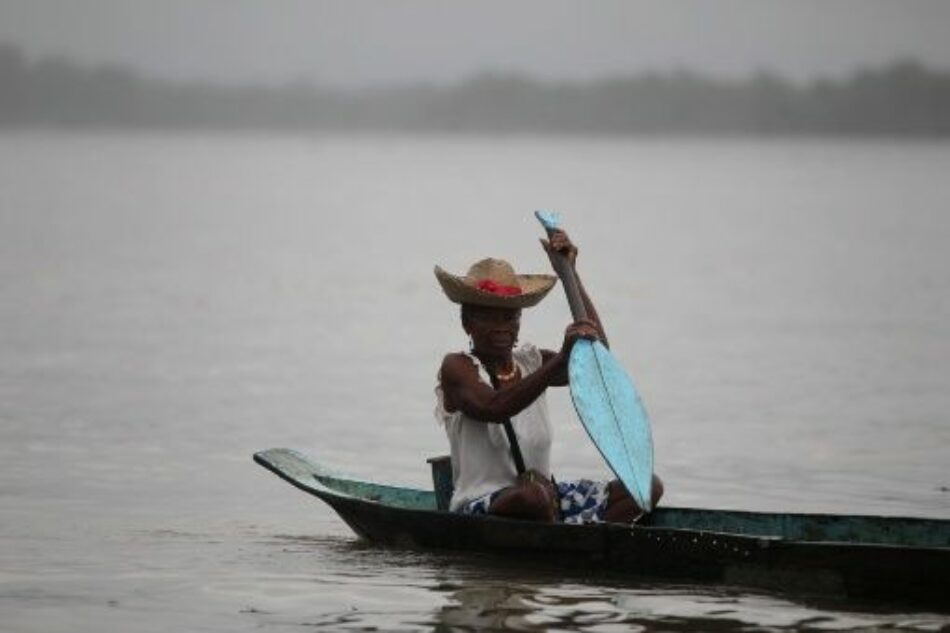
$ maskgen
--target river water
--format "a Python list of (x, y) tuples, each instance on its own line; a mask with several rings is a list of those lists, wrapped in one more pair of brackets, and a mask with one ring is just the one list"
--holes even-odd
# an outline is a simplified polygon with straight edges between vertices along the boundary
[[(547, 630), (553, 631), (859, 629), (941, 630), (950, 617), (812, 597), (799, 599), (719, 587), (636, 582), (480, 557), (379, 549), (360, 542), (329, 509), (252, 464), (253, 451), (285, 445), (362, 478), (429, 486), (425, 457), (446, 452), (447, 442), (432, 417), (434, 375), (444, 352), (465, 347), (456, 309), (443, 298), (431, 272), (434, 264), (460, 272), (482, 255), (506, 256), (522, 271), (545, 271), (533, 208), (558, 208), (581, 250), (579, 267), (606, 323), (614, 351), (635, 378), (653, 419), (657, 469), (666, 482), (668, 506), (950, 517), (950, 388), (950, 144), (883, 140), (612, 140), (587, 138), (209, 135), (197, 134), (6, 132), (0, 143), (0, 631)], [(607, 476), (561, 389), (550, 397), (556, 430), (554, 464), (559, 477)], [(523, 318), (522, 338), (556, 348), (569, 313), (558, 289)]]

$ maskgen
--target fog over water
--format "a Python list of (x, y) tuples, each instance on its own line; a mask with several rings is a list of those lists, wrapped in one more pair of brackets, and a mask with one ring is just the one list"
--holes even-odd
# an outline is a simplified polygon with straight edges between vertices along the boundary
[(0, 127), (349, 131), (617, 135), (817, 135), (947, 137), (950, 133), (950, 5), (939, 2), (842, 1), (833, 3), (726, 0), (713, 4), (688, 0), (668, 3), (602, 2), (593, 7), (577, 1), (453, 4), (416, 0), (405, 2), (284, 2), (278, 7), (245, 1), (171, 0), (162, 4), (97, 0), (71, 6), (45, 0), (5, 2), (0, 28)]
[(578, 0), (525, 0), (518, 2), (445, 3), (432, 0), (405, 0), (397, 2), (334, 0), (285, 0), (277, 4), (245, 0), (169, 0), (159, 3), (136, 0), (85, 0), (79, 4), (50, 0), (5, 0), (0, 8), (0, 40), (24, 47), (29, 56), (59, 54), (89, 65), (114, 64), (167, 79), (208, 80), (242, 84), (304, 82), (347, 87), (378, 86), (418, 82), (453, 83), (486, 71), (525, 74), (543, 80), (581, 81), (643, 73), (687, 69), (717, 78), (746, 79), (762, 69), (798, 81), (848, 76), (863, 67), (879, 67), (898, 59), (911, 58), (936, 69), (950, 69), (950, 4), (936, 0), (840, 0), (836, 2), (764, 0), (675, 0), (661, 3), (638, 0), (608, 0), (592, 4)]

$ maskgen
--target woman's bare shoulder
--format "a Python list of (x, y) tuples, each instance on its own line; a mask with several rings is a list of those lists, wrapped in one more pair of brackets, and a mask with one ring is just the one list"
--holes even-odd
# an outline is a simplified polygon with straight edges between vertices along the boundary
[(477, 376), (477, 368), (469, 356), (463, 353), (456, 352), (446, 354), (442, 362), (441, 371), (442, 381), (455, 382), (471, 376)]

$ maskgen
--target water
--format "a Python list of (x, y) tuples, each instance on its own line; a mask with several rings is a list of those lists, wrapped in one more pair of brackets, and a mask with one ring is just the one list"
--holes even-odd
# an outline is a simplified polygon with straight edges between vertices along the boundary
[[(520, 270), (545, 270), (533, 208), (559, 208), (581, 251), (580, 268), (604, 318), (614, 351), (635, 376), (653, 418), (657, 463), (671, 505), (768, 510), (854, 512), (950, 518), (950, 423), (950, 258), (945, 247), (950, 237), (950, 144), (886, 141), (697, 141), (431, 137), (296, 137), (31, 133), (0, 135), (0, 631), (333, 630), (719, 630), (897, 628), (934, 631), (950, 625), (947, 615), (897, 612), (875, 605), (784, 598), (726, 588), (637, 583), (595, 574), (577, 576), (487, 558), (385, 550), (361, 544), (329, 510), (251, 463), (251, 452), (276, 445), (298, 448), (344, 471), (401, 484), (428, 486), (425, 457), (446, 452), (446, 441), (431, 417), (433, 376), (443, 354), (465, 346), (456, 309), (441, 296), (431, 272), (434, 263), (458, 272), (483, 255), (507, 256)], [(561, 477), (606, 475), (561, 391), (550, 399), (556, 427), (554, 463)], [(569, 314), (558, 290), (523, 318), (523, 338), (556, 347)]]

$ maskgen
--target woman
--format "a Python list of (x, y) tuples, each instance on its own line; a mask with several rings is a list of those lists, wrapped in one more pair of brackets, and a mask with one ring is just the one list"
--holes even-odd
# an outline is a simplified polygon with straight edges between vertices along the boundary
[[(462, 327), (470, 338), (470, 352), (446, 354), (438, 376), (436, 416), (445, 426), (450, 442), (455, 489), (449, 509), (468, 514), (490, 514), (549, 522), (559, 520), (576, 523), (594, 521), (631, 522), (643, 513), (620, 481), (598, 482), (586, 480), (554, 482), (549, 465), (552, 432), (544, 393), (548, 387), (568, 385), (567, 366), (571, 348), (578, 338), (598, 339), (607, 344), (601, 321), (582, 284), (578, 283), (590, 320), (578, 321), (567, 327), (560, 351), (543, 350), (526, 343), (517, 347), (522, 309), (538, 304), (555, 284), (556, 277), (549, 275), (516, 275), (510, 265), (503, 260), (485, 259), (473, 265), (465, 276), (455, 276), (436, 266), (435, 274), (449, 300), (461, 304)], [(558, 231), (541, 243), (549, 257), (561, 252), (574, 268), (578, 251), (564, 231)], [(654, 507), (662, 494), (662, 482), (654, 476), (652, 496)], [(508, 420), (515, 439), (513, 446), (504, 427)], [(519, 475), (516, 463), (523, 462), (523, 472)]]

